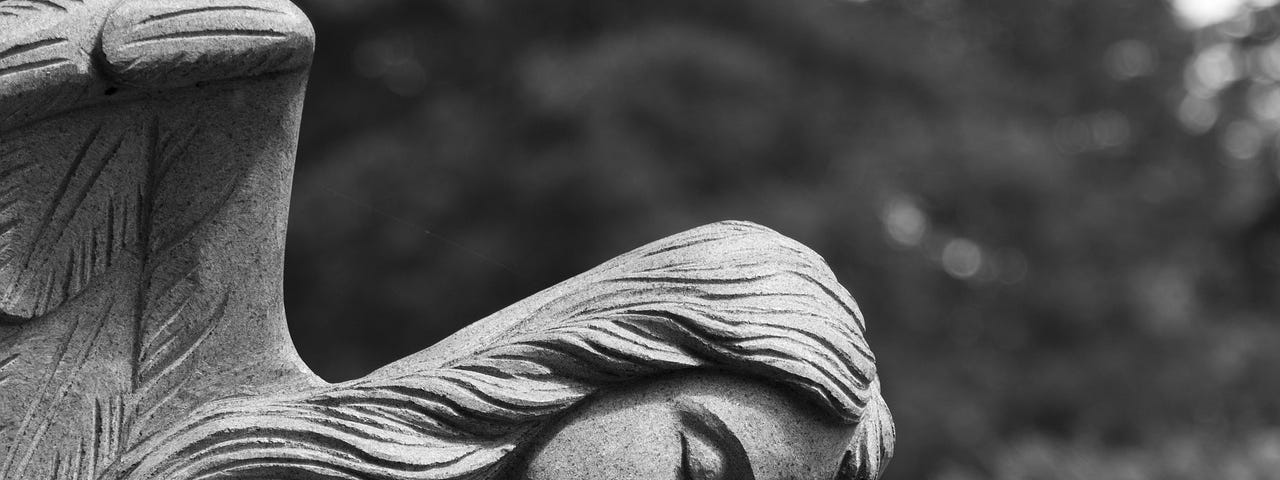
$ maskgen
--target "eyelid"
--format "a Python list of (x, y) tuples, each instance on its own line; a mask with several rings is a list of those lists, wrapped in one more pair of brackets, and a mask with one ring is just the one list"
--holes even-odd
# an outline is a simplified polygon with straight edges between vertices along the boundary
[(686, 433), (680, 431), (681, 450), (680, 479), (685, 480), (727, 480), (725, 474), (725, 456), (716, 448), (696, 439), (690, 439)]
[[(750, 460), (741, 442), (728, 427), (723, 420), (700, 404), (684, 399), (677, 401), (675, 410), (684, 429), (681, 433), (681, 473), (685, 480), (755, 480)], [(690, 478), (690, 447), (697, 442), (708, 447), (723, 461), (716, 465), (723, 467), (709, 478)]]

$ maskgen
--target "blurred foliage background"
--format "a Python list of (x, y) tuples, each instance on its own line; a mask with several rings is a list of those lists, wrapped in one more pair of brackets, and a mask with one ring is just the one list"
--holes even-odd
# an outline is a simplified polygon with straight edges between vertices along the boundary
[(1280, 479), (1280, 216), (1280, 40), (1280, 14), (1268, 0), (1025, 0), (550, 0), (298, 0), (316, 24), (319, 42), (304, 119), (289, 238), (286, 291), (295, 339), (305, 360), (330, 381), (350, 379), (431, 344), (470, 322), (637, 245), (721, 218), (757, 221), (801, 241), (823, 254), (863, 307), (901, 439), (888, 479)]

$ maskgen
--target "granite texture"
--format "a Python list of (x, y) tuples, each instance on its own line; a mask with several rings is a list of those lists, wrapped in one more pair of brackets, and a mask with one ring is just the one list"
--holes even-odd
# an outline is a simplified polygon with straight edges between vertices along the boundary
[(533, 480), (655, 479), (822, 480), (836, 479), (838, 472), (852, 468), (846, 448), (856, 433), (856, 424), (832, 422), (819, 406), (766, 381), (706, 372), (680, 374), (610, 391), (586, 402), (557, 424), (547, 428), (535, 443), (524, 465), (514, 465), (512, 477)]
[(281, 291), (284, 237), (299, 115), (314, 36), (304, 15), (289, 2), (267, 0), (0, 0), (0, 479), (376, 479), (603, 478), (876, 478), (892, 454), (893, 430), (858, 307), (814, 252), (768, 229), (739, 221), (708, 225), (649, 244), (476, 322), (442, 342), (355, 381), (331, 385), (320, 380), (297, 358), (286, 328)]

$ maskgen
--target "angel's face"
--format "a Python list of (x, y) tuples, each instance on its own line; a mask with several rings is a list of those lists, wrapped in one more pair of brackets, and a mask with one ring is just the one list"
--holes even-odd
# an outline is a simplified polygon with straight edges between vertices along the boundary
[(777, 386), (755, 380), (720, 374), (690, 374), (664, 379), (594, 397), (544, 433), (530, 452), (520, 478), (527, 480), (614, 479), (683, 480), (834, 480), (856, 426), (838, 422), (831, 416)]

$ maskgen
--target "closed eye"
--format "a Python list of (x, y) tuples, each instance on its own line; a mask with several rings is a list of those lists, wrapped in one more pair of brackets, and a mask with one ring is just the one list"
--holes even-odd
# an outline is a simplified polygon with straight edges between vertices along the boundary
[(700, 404), (687, 400), (678, 400), (675, 409), (682, 429), (680, 433), (681, 449), (681, 464), (679, 470), (681, 480), (755, 480), (750, 460), (740, 440), (728, 427), (723, 420)]

